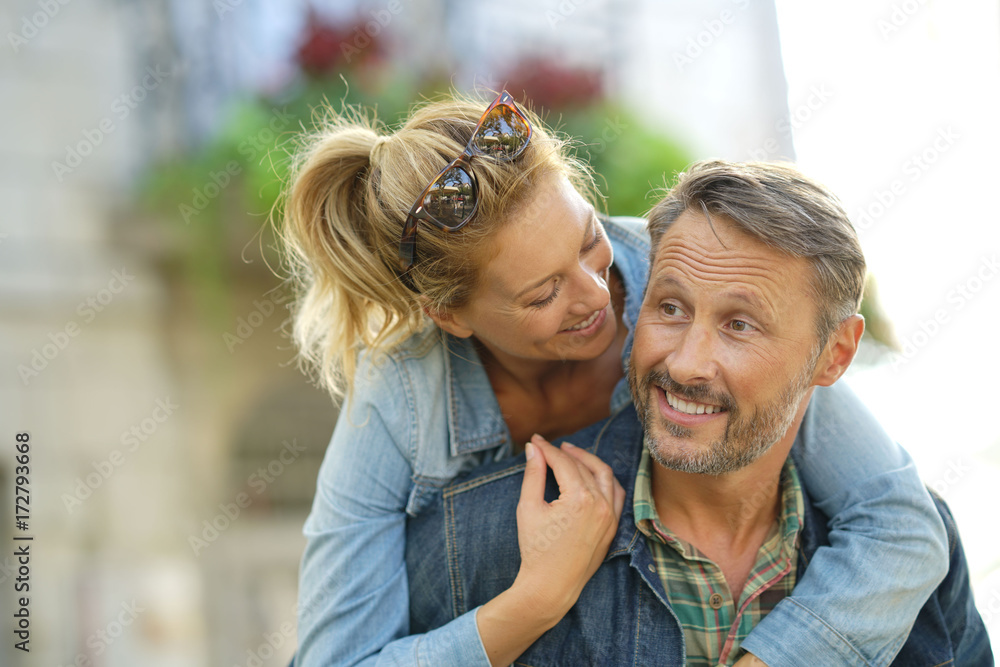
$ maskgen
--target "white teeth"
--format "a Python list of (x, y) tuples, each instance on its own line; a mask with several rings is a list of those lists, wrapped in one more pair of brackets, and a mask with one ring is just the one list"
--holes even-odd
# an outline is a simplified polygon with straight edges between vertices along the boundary
[(567, 328), (566, 330), (569, 331), (581, 330), (591, 325), (595, 321), (602, 311), (603, 310), (598, 310), (593, 313), (588, 319), (581, 323), (572, 327)]
[(688, 414), (714, 414), (722, 411), (721, 406), (714, 406), (685, 401), (677, 398), (670, 393), (665, 391), (668, 403), (675, 410)]

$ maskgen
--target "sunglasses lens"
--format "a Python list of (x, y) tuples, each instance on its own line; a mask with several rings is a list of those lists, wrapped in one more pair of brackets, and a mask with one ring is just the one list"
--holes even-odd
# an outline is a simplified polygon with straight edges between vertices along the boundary
[(524, 119), (509, 106), (505, 105), (498, 105), (484, 118), (479, 131), (474, 138), (474, 143), (477, 149), (484, 154), (506, 160), (510, 160), (518, 156), (524, 149), (528, 142), (530, 131), (528, 126)]
[(428, 190), (423, 200), (423, 207), (427, 213), (443, 225), (453, 228), (461, 225), (471, 217), (476, 207), (476, 191), (470, 174), (460, 167), (456, 165), (437, 178)]

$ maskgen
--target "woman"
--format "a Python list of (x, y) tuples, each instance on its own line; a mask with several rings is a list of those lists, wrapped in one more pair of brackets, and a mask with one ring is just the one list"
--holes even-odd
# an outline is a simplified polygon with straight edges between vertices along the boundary
[[(551, 466), (560, 484), (560, 499), (549, 505), (526, 488), (518, 508), (519, 543), (523, 546), (553, 523), (571, 522), (558, 566), (524, 557), (516, 584), (491, 602), (426, 635), (408, 636), (408, 593), (404, 560), (405, 516), (418, 514), (434, 491), (477, 463), (510, 455), (535, 432), (552, 440), (601, 419), (630, 400), (624, 374), (634, 320), (645, 283), (649, 246), (639, 220), (601, 218), (594, 213), (595, 192), (587, 167), (568, 156), (566, 146), (503, 92), (491, 105), (456, 99), (424, 105), (391, 135), (356, 113), (337, 116), (307, 145), (288, 192), (284, 236), (301, 288), (295, 331), (302, 355), (318, 372), (327, 389), (348, 394), (319, 476), (300, 580), (299, 665), (364, 664), (508, 664), (567, 611), (603, 557), (621, 511), (622, 491), (599, 460), (574, 448), (556, 449), (537, 436), (526, 446), (530, 466)], [(854, 432), (840, 433), (833, 444), (825, 434), (803, 433), (806, 446), (817, 447), (800, 472), (806, 488), (838, 525), (837, 549), (821, 550), (794, 592), (810, 599), (809, 610), (793, 604), (780, 606), (757, 627), (782, 623), (786, 640), (771, 640), (766, 658), (800, 664), (829, 664), (836, 650), (884, 662), (947, 569), (944, 532), (929, 529), (938, 518), (906, 455), (872, 421), (863, 417)], [(855, 618), (853, 602), (886, 587), (870, 564), (875, 557), (884, 569), (914, 553), (926, 553), (926, 566), (893, 589), (881, 619)], [(843, 387), (816, 391), (812, 401), (820, 414), (846, 402), (862, 417), (868, 414)], [(854, 461), (872, 476), (857, 480), (833, 466), (833, 456)], [(832, 585), (844, 579), (854, 583), (849, 591)]]

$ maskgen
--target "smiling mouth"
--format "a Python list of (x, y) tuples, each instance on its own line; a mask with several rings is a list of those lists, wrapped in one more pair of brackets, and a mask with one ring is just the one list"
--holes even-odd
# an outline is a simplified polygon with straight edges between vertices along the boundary
[(568, 328), (564, 329), (564, 331), (576, 331), (584, 329), (593, 324), (603, 311), (604, 309), (596, 310), (592, 315), (582, 322), (578, 324)]
[(666, 398), (668, 405), (675, 410), (682, 413), (694, 415), (707, 414), (713, 414), (726, 411), (721, 406), (699, 403), (682, 399), (664, 390), (664, 394)]

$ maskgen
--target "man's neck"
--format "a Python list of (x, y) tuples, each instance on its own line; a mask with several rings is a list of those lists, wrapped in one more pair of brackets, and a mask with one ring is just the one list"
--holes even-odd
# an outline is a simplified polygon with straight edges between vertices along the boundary
[(761, 546), (778, 517), (781, 501), (781, 472), (809, 401), (805, 400), (784, 438), (753, 463), (735, 472), (721, 475), (692, 474), (668, 469), (654, 462), (651, 473), (651, 487), (658, 517), (677, 537), (695, 546), (722, 569), (734, 600), (738, 599)]

